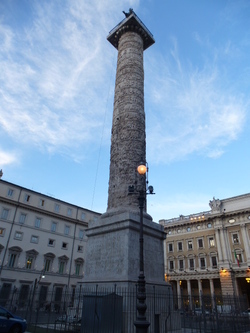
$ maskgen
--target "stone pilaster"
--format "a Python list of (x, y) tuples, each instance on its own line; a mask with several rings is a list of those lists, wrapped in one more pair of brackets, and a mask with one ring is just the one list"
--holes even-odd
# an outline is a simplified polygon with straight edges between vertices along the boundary
[(220, 237), (220, 231), (217, 227), (217, 229), (215, 229), (215, 234), (216, 244), (218, 251), (218, 256), (219, 264), (222, 263), (224, 258), (223, 258), (221, 246)]
[(226, 271), (220, 271), (220, 280), (222, 292), (222, 295), (234, 295), (234, 289), (232, 273), (228, 270), (224, 270)]
[(241, 223), (241, 232), (244, 246), (246, 255), (246, 260), (249, 266), (250, 260), (250, 249), (249, 240), (247, 232), (247, 228), (248, 224), (244, 223)]

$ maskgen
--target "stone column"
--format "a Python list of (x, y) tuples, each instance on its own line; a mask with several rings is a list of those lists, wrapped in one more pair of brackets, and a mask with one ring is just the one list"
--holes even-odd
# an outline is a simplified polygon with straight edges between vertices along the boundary
[(178, 309), (181, 309), (182, 307), (182, 298), (183, 296), (181, 290), (180, 280), (177, 280), (177, 291), (178, 305)]
[(192, 296), (191, 285), (191, 281), (189, 280), (187, 280), (187, 288), (189, 300), (189, 309), (192, 310)]
[(202, 280), (200, 279), (198, 279), (198, 285), (199, 295), (200, 307), (202, 307), (202, 298), (203, 294), (202, 285)]
[[(130, 16), (128, 17), (112, 30), (107, 38), (112, 45), (118, 49), (118, 56), (115, 89), (112, 129), (110, 160), (110, 169), (107, 213), (138, 210), (138, 195), (129, 194), (129, 188), (133, 187), (135, 192), (138, 191), (137, 167), (142, 163), (146, 164), (146, 144), (145, 123), (144, 100), (144, 80), (143, 57), (143, 51), (154, 43), (153, 36), (139, 19), (133, 11), (130, 11)], [(140, 181), (140, 190), (145, 190), (145, 176)]]
[(216, 308), (215, 307), (214, 291), (214, 286), (213, 279), (209, 279), (210, 287), (210, 291), (212, 303), (212, 309)]

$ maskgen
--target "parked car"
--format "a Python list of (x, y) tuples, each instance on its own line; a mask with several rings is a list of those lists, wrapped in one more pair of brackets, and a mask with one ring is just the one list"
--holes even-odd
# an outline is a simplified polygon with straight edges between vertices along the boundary
[(27, 327), (27, 323), (25, 319), (22, 318), (17, 316), (10, 312), (6, 309), (1, 306), (0, 307), (0, 333), (24, 333)]

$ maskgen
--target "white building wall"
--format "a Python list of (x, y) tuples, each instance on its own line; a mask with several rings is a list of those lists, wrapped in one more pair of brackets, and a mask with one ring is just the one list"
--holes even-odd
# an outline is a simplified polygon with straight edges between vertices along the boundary
[[(77, 283), (82, 282), (84, 274), (84, 266), (87, 238), (85, 234), (89, 221), (98, 218), (100, 214), (39, 193), (2, 180), (0, 180), (0, 294), (4, 283), (10, 283), (12, 287), (19, 288), (24, 284), (33, 285), (35, 281), (47, 286), (50, 291), (56, 285), (66, 286), (70, 289), (75, 287)], [(46, 258), (51, 260), (51, 265), (48, 271), (45, 271), (45, 266)], [(64, 272), (60, 271), (60, 261), (65, 260)], [(27, 268), (27, 262), (28, 258), (33, 256), (31, 267)], [(40, 226), (36, 225), (36, 218), (41, 219)], [(12, 254), (16, 255), (14, 265), (10, 264), (13, 259)], [(52, 223), (56, 223), (56, 230), (52, 230)], [(76, 273), (76, 264), (79, 265), (79, 269)], [(25, 214), (25, 221), (20, 220)], [(45, 274), (45, 279), (40, 277)], [(5, 215), (8, 209), (8, 216)]]

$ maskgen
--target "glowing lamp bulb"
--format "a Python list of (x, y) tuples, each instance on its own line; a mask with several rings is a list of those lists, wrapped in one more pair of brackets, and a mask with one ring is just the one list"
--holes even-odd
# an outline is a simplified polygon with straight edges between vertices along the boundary
[(137, 169), (137, 170), (140, 175), (144, 175), (146, 173), (147, 169), (148, 168), (144, 165), (142, 164), (138, 166)]

